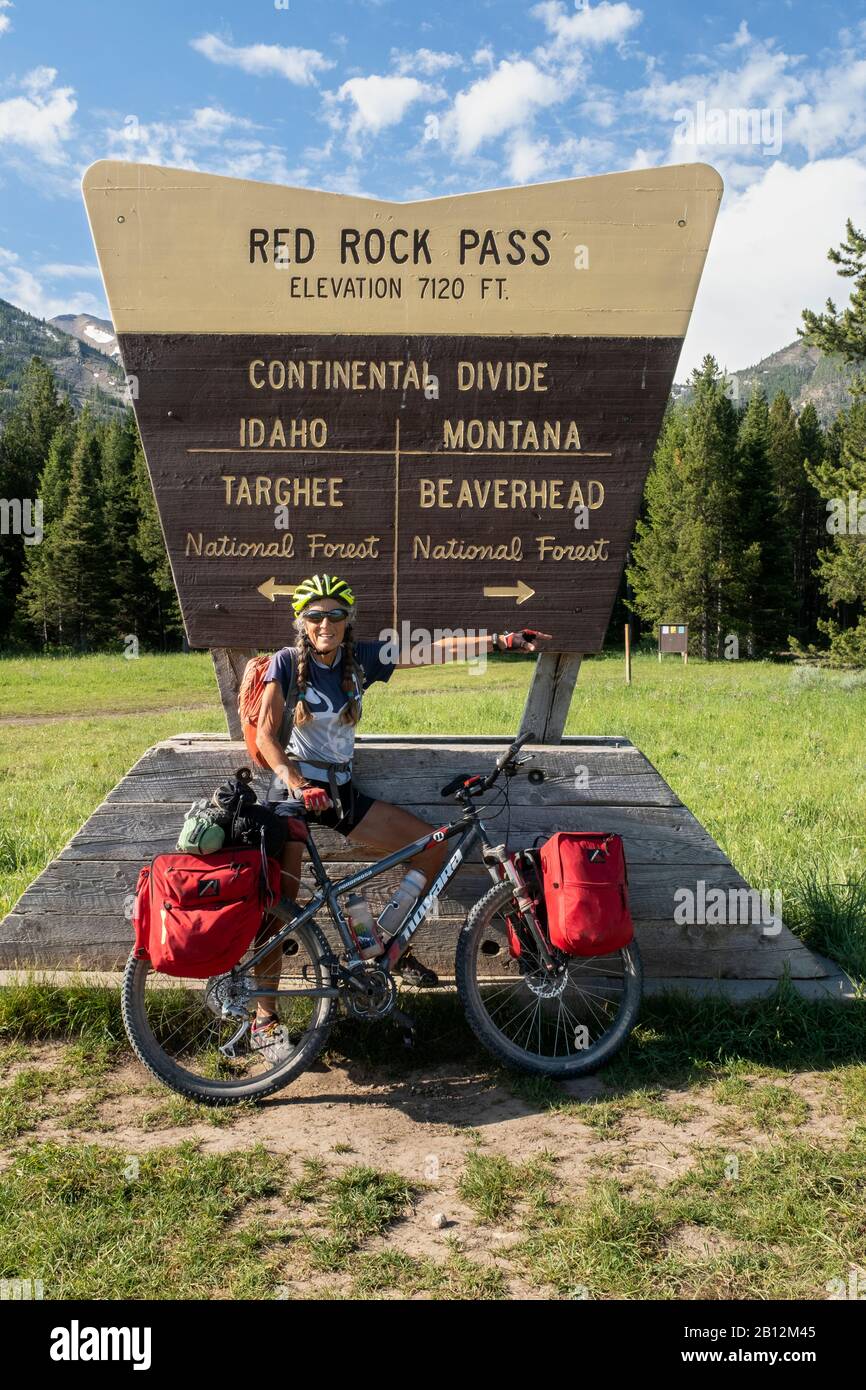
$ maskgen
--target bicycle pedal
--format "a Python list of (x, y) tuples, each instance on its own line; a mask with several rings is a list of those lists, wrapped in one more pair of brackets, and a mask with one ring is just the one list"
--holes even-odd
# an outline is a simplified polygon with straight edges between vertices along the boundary
[(390, 1016), (392, 1020), (403, 1028), (405, 1034), (410, 1034), (414, 1035), (416, 1026), (415, 1019), (409, 1015), (394, 1007), (390, 1012)]

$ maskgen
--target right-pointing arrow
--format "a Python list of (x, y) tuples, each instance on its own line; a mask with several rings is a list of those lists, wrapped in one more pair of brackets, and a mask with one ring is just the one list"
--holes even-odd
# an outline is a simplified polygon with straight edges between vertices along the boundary
[(519, 579), (515, 584), (508, 586), (485, 586), (483, 592), (485, 597), (515, 597), (518, 606), (534, 595), (535, 591)]

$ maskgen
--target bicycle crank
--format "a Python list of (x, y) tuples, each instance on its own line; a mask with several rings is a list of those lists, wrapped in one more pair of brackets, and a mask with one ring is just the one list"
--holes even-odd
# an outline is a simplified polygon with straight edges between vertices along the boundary
[(352, 972), (349, 988), (343, 996), (347, 1009), (357, 1018), (368, 1020), (383, 1018), (392, 1013), (396, 1000), (397, 986), (392, 976), (378, 967), (373, 966)]

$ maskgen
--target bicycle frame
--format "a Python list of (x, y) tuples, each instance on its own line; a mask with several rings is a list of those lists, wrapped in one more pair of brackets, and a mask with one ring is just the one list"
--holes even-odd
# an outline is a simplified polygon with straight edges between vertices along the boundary
[[(288, 925), (270, 938), (243, 965), (243, 974), (247, 973), (326, 906), (349, 955), (355, 953), (355, 941), (338, 903), (344, 895), (408, 860), (432, 844), (459, 837), (456, 848), (424, 895), (412, 910), (377, 963), (391, 968), (400, 958), (432, 905), (471, 849), (479, 840), (486, 849), (492, 849), (485, 828), (475, 808), (467, 805), (462, 817), (419, 838), (357, 873), (336, 881), (330, 878), (311, 834), (305, 843), (319, 890), (302, 911), (292, 899), (283, 898), (268, 911)], [(311, 988), (248, 990), (249, 997), (285, 995), (311, 997), (337, 997), (341, 991), (337, 987)], [(498, 881), (495, 869), (490, 865), (491, 876)]]

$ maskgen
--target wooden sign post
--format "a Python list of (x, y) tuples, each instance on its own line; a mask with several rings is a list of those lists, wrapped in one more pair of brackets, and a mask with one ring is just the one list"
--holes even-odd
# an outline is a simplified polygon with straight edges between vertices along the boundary
[(659, 640), (658, 657), (660, 662), (664, 653), (680, 653), (685, 665), (688, 661), (688, 624), (661, 624), (659, 632)]
[(719, 202), (722, 180), (708, 165), (691, 164), (399, 205), (124, 162), (101, 161), (85, 172), (84, 196), (156, 498), (189, 643), (212, 648), (231, 733), (240, 655), (291, 641), (291, 592), (301, 578), (315, 571), (338, 572), (358, 593), (365, 635), (539, 628), (554, 637), (537, 664), (522, 724), (552, 742), (560, 738), (581, 656), (601, 649)]
[[(550, 747), (533, 750), (540, 780), (517, 779), (509, 837), (516, 846), (569, 827), (622, 834), (630, 869), (630, 899), (650, 984), (715, 989), (723, 976), (743, 982), (737, 998), (774, 987), (784, 973), (821, 998), (850, 986), (783, 928), (770, 938), (757, 926), (683, 926), (674, 915), (679, 892), (748, 888), (722, 851), (638, 750), (622, 737), (561, 736), (581, 655), (601, 650), (720, 199), (722, 181), (707, 165), (692, 164), (400, 205), (141, 165), (101, 161), (84, 174), (84, 193), (190, 645), (212, 649), (232, 738), (238, 674), (250, 652), (292, 640), (290, 596), (302, 577), (321, 570), (346, 576), (359, 597), (361, 635), (387, 634), (402, 644), (442, 632), (539, 628), (554, 638), (537, 660), (521, 725)], [(5, 965), (121, 967), (129, 952), (128, 905), (141, 861), (174, 847), (185, 809), (236, 768), (244, 745), (191, 732), (149, 749), (0, 923), (0, 960)], [(355, 749), (359, 782), (370, 795), (405, 806), (434, 825), (444, 814), (439, 787), (459, 770), (491, 768), (507, 740), (490, 735), (385, 738), (361, 732)], [(489, 881), (478, 852), (450, 881), (439, 919), (423, 927), (417, 949), (444, 977), (468, 910)], [(316, 845), (339, 875), (373, 851), (322, 828)], [(399, 872), (382, 886), (376, 911), (394, 890)]]

